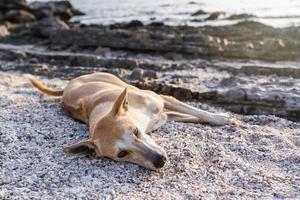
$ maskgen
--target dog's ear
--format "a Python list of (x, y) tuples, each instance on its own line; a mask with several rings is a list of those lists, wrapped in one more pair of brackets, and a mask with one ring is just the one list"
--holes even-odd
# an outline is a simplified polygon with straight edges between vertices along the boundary
[(64, 147), (64, 152), (68, 154), (74, 154), (87, 155), (91, 155), (96, 153), (96, 148), (94, 144), (91, 140), (85, 140), (78, 143), (72, 145), (65, 148)]
[(127, 97), (128, 99), (128, 92), (126, 87), (124, 90), (117, 99), (114, 103), (111, 111), (115, 116), (119, 116), (126, 112), (128, 109), (128, 102)]

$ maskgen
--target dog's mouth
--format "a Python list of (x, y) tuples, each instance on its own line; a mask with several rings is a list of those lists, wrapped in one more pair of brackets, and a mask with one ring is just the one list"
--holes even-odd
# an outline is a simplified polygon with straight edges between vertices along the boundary
[(167, 157), (163, 154), (159, 154), (151, 152), (150, 155), (148, 153), (148, 157), (147, 157), (153, 167), (150, 168), (152, 168), (159, 169), (163, 167), (164, 167), (165, 164), (167, 160)]
[(154, 171), (158, 170), (162, 168), (166, 165), (167, 159), (167, 157), (165, 156), (159, 155), (161, 156), (157, 156), (154, 160), (152, 159), (146, 158), (148, 159), (143, 158), (139, 159), (131, 159), (125, 160), (128, 162), (136, 164), (147, 169), (154, 170)]
[(139, 165), (152, 170), (156, 170), (160, 169), (164, 167), (167, 161), (167, 156), (165, 151), (161, 148), (155, 149), (156, 150), (148, 149), (143, 149), (143, 148), (138, 151), (136, 151), (128, 161), (131, 162), (135, 163)]

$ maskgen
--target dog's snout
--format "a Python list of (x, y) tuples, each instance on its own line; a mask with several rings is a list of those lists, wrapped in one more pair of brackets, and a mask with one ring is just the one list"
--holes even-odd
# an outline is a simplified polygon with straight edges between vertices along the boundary
[(162, 168), (165, 164), (167, 160), (167, 155), (164, 149), (158, 145), (154, 143), (150, 137), (150, 145), (146, 143), (141, 143), (140, 142), (138, 151), (139, 149), (140, 154), (146, 162), (147, 164), (146, 168), (147, 167), (153, 169), (151, 170), (156, 170)]
[(165, 156), (161, 155), (157, 155), (155, 158), (154, 162), (153, 163), (156, 168), (161, 168), (165, 165), (167, 158)]

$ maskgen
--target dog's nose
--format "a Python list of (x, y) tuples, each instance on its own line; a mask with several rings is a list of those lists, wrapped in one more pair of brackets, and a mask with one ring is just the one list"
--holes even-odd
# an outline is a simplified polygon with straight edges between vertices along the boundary
[(153, 163), (156, 168), (161, 168), (165, 165), (167, 158), (165, 156), (161, 155), (157, 155), (155, 158), (154, 162)]

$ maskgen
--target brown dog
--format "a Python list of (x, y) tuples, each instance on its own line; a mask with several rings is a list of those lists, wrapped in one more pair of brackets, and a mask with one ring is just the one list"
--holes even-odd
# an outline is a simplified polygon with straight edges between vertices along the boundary
[(66, 87), (62, 90), (51, 89), (45, 86), (33, 77), (31, 79), (32, 84), (41, 91), (47, 94), (55, 96), (62, 96), (62, 107), (64, 111), (74, 118), (80, 120), (88, 125), (91, 134), (89, 139), (67, 147), (64, 151), (68, 153), (78, 153), (94, 151), (98, 157), (108, 157), (118, 161), (126, 161), (136, 163), (147, 168), (155, 170), (163, 167), (167, 159), (166, 151), (157, 144), (147, 133), (163, 125), (167, 120), (180, 122), (203, 123), (208, 123), (212, 125), (217, 125), (234, 124), (236, 121), (223, 114), (215, 114), (204, 111), (188, 105), (168, 96), (158, 95), (152, 91), (142, 90), (127, 84), (115, 76), (107, 73), (96, 73), (82, 76), (81, 76), (70, 81)]

